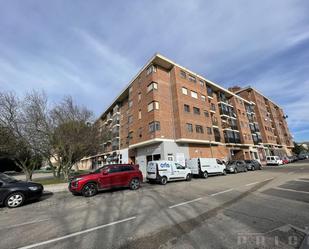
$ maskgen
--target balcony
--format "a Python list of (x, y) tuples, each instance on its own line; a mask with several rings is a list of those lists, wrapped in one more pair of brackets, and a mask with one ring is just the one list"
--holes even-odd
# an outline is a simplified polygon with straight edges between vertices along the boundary
[(216, 120), (212, 120), (212, 125), (214, 126), (218, 126), (218, 121)]
[(225, 129), (224, 134), (225, 143), (239, 143), (237, 144), (241, 143), (240, 137), (238, 132), (235, 132), (230, 130), (226, 130)]

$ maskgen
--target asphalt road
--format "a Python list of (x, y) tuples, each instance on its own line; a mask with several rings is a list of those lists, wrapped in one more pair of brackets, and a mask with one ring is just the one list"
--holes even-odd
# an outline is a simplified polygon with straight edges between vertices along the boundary
[(208, 179), (194, 179), (190, 182), (179, 182), (169, 183), (165, 186), (153, 184), (145, 184), (138, 191), (122, 190), (104, 192), (92, 198), (76, 197), (64, 192), (44, 197), (41, 201), (29, 204), (17, 209), (0, 208), (0, 249), (15, 248), (84, 248), (88, 249), (101, 248), (208, 248), (309, 248), (309, 240), (306, 236), (309, 231), (309, 160), (278, 167), (264, 167), (264, 170), (233, 175), (209, 177)]

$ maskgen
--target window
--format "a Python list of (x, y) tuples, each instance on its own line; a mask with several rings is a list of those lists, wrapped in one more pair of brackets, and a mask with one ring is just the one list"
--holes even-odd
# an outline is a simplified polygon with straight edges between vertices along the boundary
[(193, 107), (193, 113), (199, 115), (200, 115), (200, 109), (196, 107)]
[(138, 113), (138, 119), (141, 119), (142, 118), (142, 114), (140, 109)]
[(139, 92), (138, 95), (138, 102), (142, 101), (141, 100), (141, 92)]
[(186, 126), (187, 131), (191, 133), (193, 132), (193, 125), (189, 123), (187, 123)]
[(133, 131), (130, 131), (128, 134), (128, 138), (129, 140), (133, 139)]
[(146, 70), (146, 74), (149, 75), (155, 72), (156, 72), (156, 67), (153, 65), (149, 66)]
[(133, 101), (131, 99), (128, 103), (128, 107), (131, 108), (133, 104)]
[(200, 125), (196, 125), (196, 132), (199, 133), (204, 133), (203, 127)]
[(149, 132), (153, 132), (161, 130), (160, 129), (160, 122), (156, 121), (149, 123)]
[(209, 112), (206, 110), (204, 110), (204, 113), (205, 117), (209, 117)]
[(211, 127), (207, 127), (207, 134), (210, 135), (212, 134), (212, 130)]
[(182, 87), (182, 92), (184, 95), (188, 95), (188, 89), (184, 87)]
[(186, 112), (190, 112), (190, 106), (186, 104), (184, 104), (184, 111)]
[(186, 77), (186, 73), (185, 72), (181, 70), (180, 73), (180, 77), (185, 79)]
[(176, 168), (179, 169), (185, 169), (185, 166), (180, 165), (182, 164), (176, 163), (175, 164)]
[(133, 121), (133, 116), (129, 116), (128, 118), (128, 122), (130, 125)]
[(196, 100), (198, 97), (198, 96), (196, 92), (192, 91), (191, 92), (191, 97), (195, 98)]
[(138, 135), (141, 139), (142, 135), (142, 130), (141, 126), (138, 130)]
[(206, 102), (206, 96), (205, 95), (201, 95), (201, 100), (205, 102)]
[(207, 88), (207, 93), (209, 97), (213, 97), (213, 92), (212, 88), (208, 87)]
[(196, 78), (194, 76), (190, 75), (188, 75), (189, 82), (190, 81), (195, 83), (196, 82)]
[(216, 111), (216, 107), (214, 103), (211, 103), (211, 107), (210, 105), (212, 111)]
[(153, 110), (158, 110), (159, 108), (159, 102), (155, 101), (154, 101), (148, 104), (148, 112), (152, 111)]
[(131, 171), (135, 169), (131, 166), (129, 165), (125, 165), (127, 166), (122, 166), (118, 167), (120, 168), (122, 172)]
[(202, 86), (203, 88), (205, 84), (203, 80), (199, 80), (201, 88)]
[(153, 90), (157, 90), (158, 88), (158, 84), (155, 82), (151, 82), (147, 87), (147, 92), (149, 92)]
[(108, 172), (111, 173), (117, 173), (122, 171), (121, 167), (122, 169), (122, 166), (110, 166)]

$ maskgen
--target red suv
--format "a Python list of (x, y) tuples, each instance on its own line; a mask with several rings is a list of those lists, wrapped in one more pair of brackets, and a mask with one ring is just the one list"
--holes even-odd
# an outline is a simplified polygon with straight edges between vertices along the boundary
[(133, 190), (135, 190), (139, 188), (142, 181), (143, 181), (143, 177), (138, 165), (122, 164), (113, 164), (104, 166), (90, 173), (76, 176), (70, 179), (69, 188), (73, 195), (80, 194), (86, 197), (94, 196), (99, 190), (115, 188), (122, 187), (128, 187)]

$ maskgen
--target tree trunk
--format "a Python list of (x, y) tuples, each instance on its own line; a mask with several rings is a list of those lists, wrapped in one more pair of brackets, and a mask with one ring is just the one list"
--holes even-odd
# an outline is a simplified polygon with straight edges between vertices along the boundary
[(24, 172), (26, 176), (26, 181), (29, 182), (27, 181), (32, 181), (32, 179), (33, 171), (31, 170), (25, 170)]

